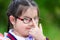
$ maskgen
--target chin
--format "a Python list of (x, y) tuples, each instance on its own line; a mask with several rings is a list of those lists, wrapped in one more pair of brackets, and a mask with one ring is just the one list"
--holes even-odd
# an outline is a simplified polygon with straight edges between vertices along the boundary
[(25, 38), (29, 36), (30, 35), (24, 35)]
[(29, 36), (29, 32), (28, 31), (23, 34), (26, 38), (27, 37)]

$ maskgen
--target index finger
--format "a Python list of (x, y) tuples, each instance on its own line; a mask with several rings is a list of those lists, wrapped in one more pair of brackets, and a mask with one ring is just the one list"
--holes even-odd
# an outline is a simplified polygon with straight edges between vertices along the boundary
[(35, 24), (37, 23), (33, 20), (35, 19), (32, 19), (33, 22), (35, 27), (38, 28), (38, 24)]

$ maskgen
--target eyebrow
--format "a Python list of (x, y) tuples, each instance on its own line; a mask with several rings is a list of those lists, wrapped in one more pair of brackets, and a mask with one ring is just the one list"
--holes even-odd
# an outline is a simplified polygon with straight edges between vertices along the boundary
[[(24, 18), (30, 18), (32, 17), (24, 16)], [(33, 18), (37, 17), (39, 16), (36, 16)]]
[(31, 17), (25, 16), (23, 17), (25, 18), (29, 18)]

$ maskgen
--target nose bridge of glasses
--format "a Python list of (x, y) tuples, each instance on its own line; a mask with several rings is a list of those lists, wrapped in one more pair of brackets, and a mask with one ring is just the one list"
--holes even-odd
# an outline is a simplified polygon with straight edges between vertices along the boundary
[(35, 19), (31, 18), (31, 22), (29, 23), (34, 24), (34, 20)]

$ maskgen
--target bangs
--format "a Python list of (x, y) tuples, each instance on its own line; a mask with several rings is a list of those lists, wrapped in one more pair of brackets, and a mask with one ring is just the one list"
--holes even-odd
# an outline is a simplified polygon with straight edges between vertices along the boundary
[(24, 13), (26, 12), (29, 7), (30, 6), (26, 6), (20, 5), (19, 6), (15, 15), (18, 17), (19, 17)]

